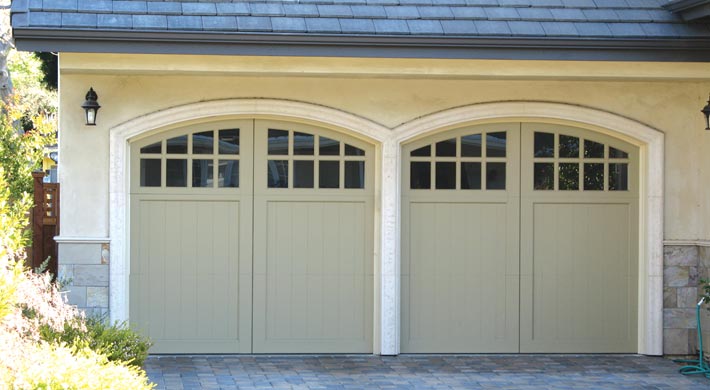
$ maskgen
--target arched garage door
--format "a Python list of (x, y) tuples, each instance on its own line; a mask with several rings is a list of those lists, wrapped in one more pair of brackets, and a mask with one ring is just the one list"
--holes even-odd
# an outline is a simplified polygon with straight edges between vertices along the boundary
[(131, 143), (131, 218), (130, 321), (155, 342), (153, 353), (360, 353), (372, 351), (373, 223), (374, 154), (372, 145), (330, 130), (293, 123), (259, 120), (234, 120), (193, 125), (157, 134)]
[(402, 352), (637, 352), (638, 206), (638, 148), (613, 138), (577, 128), (531, 123), (506, 123), (467, 127), (412, 142), (404, 147), (403, 181)]

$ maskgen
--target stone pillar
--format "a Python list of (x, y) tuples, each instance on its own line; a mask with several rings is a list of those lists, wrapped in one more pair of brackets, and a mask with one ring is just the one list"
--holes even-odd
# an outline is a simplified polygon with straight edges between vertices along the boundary
[(69, 303), (76, 306), (85, 312), (87, 316), (102, 316), (108, 319), (109, 309), (109, 244), (98, 242), (60, 242), (58, 259), (59, 267), (58, 275), (60, 282), (66, 283), (63, 289), (66, 293)]
[(694, 245), (679, 246), (665, 246), (664, 251), (664, 311), (663, 315), (664, 335), (664, 355), (685, 355), (694, 354), (697, 350), (696, 312), (695, 310), (699, 295), (698, 286), (699, 275), (698, 271), (699, 249)]

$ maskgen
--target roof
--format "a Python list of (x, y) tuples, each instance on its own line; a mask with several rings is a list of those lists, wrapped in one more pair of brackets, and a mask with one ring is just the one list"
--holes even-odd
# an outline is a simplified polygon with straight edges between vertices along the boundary
[[(601, 52), (614, 53), (621, 59), (642, 59), (650, 55), (659, 60), (710, 60), (710, 24), (706, 22), (688, 22), (662, 6), (670, 2), (663, 0), (278, 0), (265, 1), (185, 0), (171, 1), (147, 0), (13, 0), (12, 5), (12, 23), (18, 47), (30, 50), (60, 51), (64, 50), (93, 51), (240, 54), (392, 56), (475, 58), (498, 58), (527, 52), (530, 58), (543, 57), (548, 54), (564, 59), (577, 58), (584, 52), (596, 52), (597, 59), (607, 59)], [(434, 54), (437, 48), (449, 53)]]
[(704, 18), (710, 16), (710, 0), (674, 0), (666, 3), (663, 7), (668, 10), (679, 14), (685, 20), (694, 20)]

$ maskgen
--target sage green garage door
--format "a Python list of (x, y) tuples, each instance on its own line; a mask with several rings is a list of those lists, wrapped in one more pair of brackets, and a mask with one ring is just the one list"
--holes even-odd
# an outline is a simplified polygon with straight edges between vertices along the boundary
[(638, 149), (632, 145), (598, 133), (575, 128), (542, 124), (504, 123), (467, 127), (412, 142), (404, 147), (402, 286), (402, 351), (418, 353), (555, 352), (637, 352), (638, 209)]
[(168, 131), (132, 142), (130, 321), (155, 342), (152, 353), (363, 353), (372, 351), (373, 223), (374, 151), (369, 144), (326, 129), (284, 122), (244, 120), (199, 124)]

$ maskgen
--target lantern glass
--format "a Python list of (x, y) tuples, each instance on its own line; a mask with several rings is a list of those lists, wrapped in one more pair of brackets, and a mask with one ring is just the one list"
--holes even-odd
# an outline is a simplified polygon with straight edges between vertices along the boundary
[(86, 124), (92, 126), (96, 124), (96, 109), (94, 108), (86, 108)]

